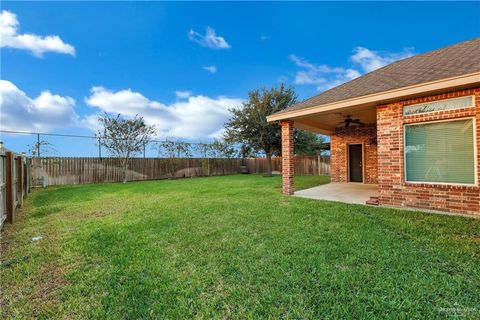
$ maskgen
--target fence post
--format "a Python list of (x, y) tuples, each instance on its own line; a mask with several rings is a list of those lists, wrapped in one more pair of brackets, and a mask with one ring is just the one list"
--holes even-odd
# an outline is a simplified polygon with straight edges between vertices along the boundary
[(320, 153), (321, 152), (317, 151), (317, 165), (318, 175), (320, 176), (322, 175), (321, 168), (322, 165)]
[(37, 133), (37, 157), (40, 157), (40, 135), (41, 134)]
[(14, 187), (13, 189), (14, 183), (14, 154), (9, 151), (5, 153), (6, 167), (6, 201), (7, 223), (14, 223), (15, 209), (15, 202)]
[(23, 205), (24, 189), (23, 184), (24, 174), (23, 157), (19, 155), (18, 155), (16, 159), (16, 163), (17, 175), (16, 180), (17, 178), (17, 185), (16, 183), (17, 191), (16, 189), (18, 205), (21, 206)]
[(22, 186), (22, 202), (24, 198), (26, 198), (29, 192), (27, 181), (28, 177), (28, 159), (25, 154), (25, 152), (22, 152), (21, 154), (22, 162), (21, 160), (22, 172), (22, 182), (21, 180)]

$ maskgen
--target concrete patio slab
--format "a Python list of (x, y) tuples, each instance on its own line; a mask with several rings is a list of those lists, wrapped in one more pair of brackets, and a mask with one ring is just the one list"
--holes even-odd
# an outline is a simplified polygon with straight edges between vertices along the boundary
[(378, 186), (373, 184), (351, 183), (331, 183), (295, 192), (294, 195), (301, 197), (322, 200), (335, 201), (347, 203), (364, 204), (372, 196), (376, 196), (377, 194)]

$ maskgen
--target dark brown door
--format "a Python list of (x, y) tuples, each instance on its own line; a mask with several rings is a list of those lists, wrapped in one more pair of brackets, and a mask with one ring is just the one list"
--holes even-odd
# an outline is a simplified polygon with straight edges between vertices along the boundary
[(349, 181), (352, 182), (363, 182), (362, 158), (362, 145), (360, 144), (351, 144), (353, 145), (349, 145)]

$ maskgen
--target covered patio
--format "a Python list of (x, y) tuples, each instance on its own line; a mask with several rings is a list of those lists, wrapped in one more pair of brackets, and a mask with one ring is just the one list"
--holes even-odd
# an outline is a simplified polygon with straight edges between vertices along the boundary
[[(284, 194), (291, 195), (310, 196), (311, 198), (364, 204), (372, 196), (376, 198), (378, 191), (378, 169), (377, 116), (377, 105), (372, 101), (359, 101), (344, 93), (351, 99), (336, 101), (343, 98), (343, 94), (332, 94), (341, 89), (332, 89), (320, 95), (307, 100), (267, 117), (268, 122), (280, 121), (282, 133), (282, 190)], [(294, 129), (299, 129), (330, 136), (331, 180), (334, 184), (309, 191), (302, 191), (295, 194), (294, 177), (294, 158), (295, 154), (294, 141)], [(354, 196), (356, 191), (360, 191), (358, 199)]]
[(295, 192), (294, 195), (300, 197), (321, 200), (333, 201), (356, 204), (365, 204), (369, 201), (376, 198), (378, 186), (375, 184), (351, 183), (337, 183), (333, 182), (328, 184), (322, 185), (307, 189)]
[[(408, 207), (459, 213), (470, 213), (478, 215), (480, 211), (479, 190), (480, 155), (478, 137), (480, 118), (480, 37), (443, 48), (401, 60), (378, 69), (291, 106), (267, 117), (267, 122), (279, 122), (281, 127), (282, 159), (282, 192), (287, 195), (294, 195), (318, 199), (387, 206)], [(330, 136), (331, 184), (295, 193), (294, 165), (295, 149), (295, 129), (301, 129)]]

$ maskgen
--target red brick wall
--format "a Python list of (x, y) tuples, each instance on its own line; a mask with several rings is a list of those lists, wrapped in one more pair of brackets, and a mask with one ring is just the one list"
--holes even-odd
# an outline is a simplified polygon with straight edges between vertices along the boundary
[(294, 193), (294, 152), (293, 129), (293, 121), (285, 120), (287, 121), (281, 121), (282, 143), (282, 192), (285, 194), (290, 195)]
[(371, 184), (377, 184), (377, 151), (376, 138), (377, 132), (376, 125), (372, 124), (363, 127), (357, 126), (338, 128), (335, 131), (331, 136), (331, 180), (334, 182), (349, 182), (348, 171), (348, 144), (363, 144), (363, 171), (364, 183)]
[[(477, 186), (456, 186), (437, 184), (414, 184), (405, 182), (403, 148), (403, 124), (468, 117), (476, 117), (477, 137), (480, 133), (480, 88), (475, 88), (402, 101), (377, 107), (378, 170), (379, 200), (381, 205), (403, 206), (452, 212), (459, 213), (480, 214), (480, 181), (477, 181)], [(447, 111), (436, 112), (425, 114), (403, 116), (403, 106), (405, 105), (458, 97), (467, 95), (475, 95), (475, 107)], [(477, 152), (477, 172), (480, 172), (480, 144), (477, 138), (476, 142)]]

